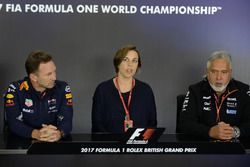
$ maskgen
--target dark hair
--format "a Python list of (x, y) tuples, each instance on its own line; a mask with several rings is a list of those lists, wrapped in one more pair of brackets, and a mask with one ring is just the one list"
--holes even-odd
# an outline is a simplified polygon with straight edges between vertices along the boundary
[(118, 67), (126, 56), (128, 52), (132, 50), (136, 52), (137, 52), (138, 56), (138, 68), (142, 67), (141, 66), (141, 60), (139, 51), (135, 48), (137, 47), (133, 45), (128, 45), (123, 47), (119, 49), (118, 49), (114, 57), (113, 62), (115, 69), (116, 73), (118, 73), (119, 69)]
[(28, 77), (29, 75), (30, 74), (36, 72), (38, 69), (40, 64), (42, 63), (46, 63), (52, 60), (52, 56), (49, 54), (45, 52), (41, 51), (34, 51), (30, 53), (27, 58), (25, 63), (25, 67)]

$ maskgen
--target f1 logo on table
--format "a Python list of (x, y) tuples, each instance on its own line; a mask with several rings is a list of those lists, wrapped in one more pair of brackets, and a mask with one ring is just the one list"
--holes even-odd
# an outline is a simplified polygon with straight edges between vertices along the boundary
[(150, 139), (153, 134), (155, 130), (156, 129), (146, 128), (148, 129), (142, 128), (137, 128), (126, 143), (127, 144), (148, 144), (148, 140)]

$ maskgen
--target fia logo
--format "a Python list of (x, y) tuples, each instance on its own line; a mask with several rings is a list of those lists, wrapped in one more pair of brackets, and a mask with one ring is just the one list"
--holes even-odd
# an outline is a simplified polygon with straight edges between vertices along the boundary
[(149, 128), (145, 129), (146, 128), (137, 128), (126, 143), (127, 144), (148, 144), (148, 142), (151, 137), (155, 131), (155, 129), (151, 128), (153, 129)]

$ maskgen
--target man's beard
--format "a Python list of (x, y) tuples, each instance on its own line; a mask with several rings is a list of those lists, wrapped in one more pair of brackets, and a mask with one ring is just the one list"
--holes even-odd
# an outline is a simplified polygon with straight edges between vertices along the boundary
[(212, 88), (215, 92), (219, 92), (220, 93), (224, 92), (228, 84), (228, 83), (224, 85), (218, 86), (217, 86), (213, 84), (209, 83)]

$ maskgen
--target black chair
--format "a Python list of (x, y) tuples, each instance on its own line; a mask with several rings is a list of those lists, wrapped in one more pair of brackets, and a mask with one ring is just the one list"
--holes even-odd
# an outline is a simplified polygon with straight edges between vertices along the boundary
[(183, 101), (184, 103), (185, 97), (187, 95), (181, 94), (177, 96), (177, 108), (176, 123), (176, 133), (180, 133), (180, 130), (178, 125), (179, 123), (180, 112), (182, 111)]
[(8, 128), (8, 123), (6, 117), (6, 112), (4, 108), (3, 124), (3, 132), (4, 134), (8, 132), (9, 131)]
[[(4, 102), (3, 106), (4, 104), (3, 115), (3, 127), (2, 131), (3, 129), (3, 134), (8, 134), (9, 133), (8, 120), (7, 122), (6, 111), (6, 107)], [(5, 97), (5, 94), (3, 94), (3, 97)]]

